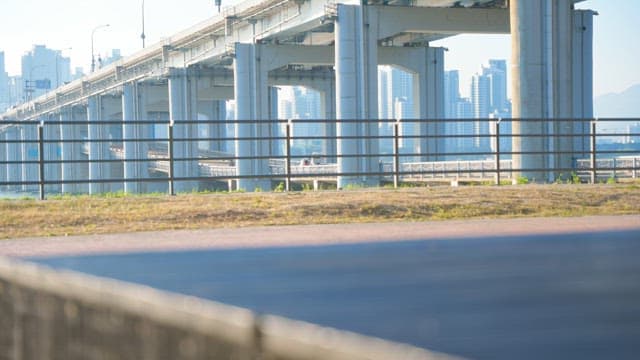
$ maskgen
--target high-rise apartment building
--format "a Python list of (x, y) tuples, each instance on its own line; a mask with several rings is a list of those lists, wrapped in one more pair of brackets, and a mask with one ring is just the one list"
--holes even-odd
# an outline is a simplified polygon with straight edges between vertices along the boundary
[(32, 50), (22, 56), (22, 73), (25, 100), (29, 100), (37, 97), (71, 80), (70, 67), (70, 58), (62, 56), (61, 51), (49, 49), (44, 45), (35, 45)]
[(98, 54), (97, 65), (97, 69), (104, 67), (117, 61), (121, 59), (122, 59), (121, 50), (119, 49), (112, 49), (110, 54), (105, 56), (99, 55)]
[(5, 111), (6, 109), (10, 107), (11, 103), (10, 91), (9, 82), (9, 77), (5, 67), (5, 59), (4, 52), (0, 51), (0, 113)]
[(445, 90), (444, 98), (445, 104), (445, 118), (450, 119), (454, 119), (459, 117), (457, 111), (457, 104), (460, 100), (459, 83), (459, 71), (457, 70), (445, 71), (445, 85), (444, 83)]
[(640, 123), (634, 123), (636, 124), (628, 125), (626, 131), (627, 135), (624, 140), (625, 143), (630, 144), (640, 144), (640, 136), (637, 134), (640, 134)]
[[(309, 88), (298, 86), (284, 86), (279, 88), (278, 95), (278, 119), (292, 119), (292, 137), (307, 137), (320, 136), (323, 134), (324, 124), (319, 122), (297, 122), (294, 120), (317, 120), (323, 118), (323, 112), (321, 95), (319, 92)], [(294, 140), (292, 151), (296, 154), (311, 154), (315, 152), (322, 152), (322, 139), (310, 139), (300, 140)]]
[[(495, 148), (495, 143), (486, 135), (493, 135), (492, 127), (490, 125), (491, 119), (506, 118), (511, 118), (511, 106), (507, 96), (507, 76), (506, 61), (493, 59), (489, 61), (489, 67), (483, 67), (482, 72), (473, 76), (471, 84), (471, 100), (473, 104), (474, 118), (478, 119), (474, 124), (473, 134), (477, 136), (474, 140), (474, 147), (480, 151), (485, 152)], [(501, 125), (501, 135), (504, 135), (501, 145), (501, 150), (509, 151), (511, 147), (511, 140), (508, 136), (511, 132), (511, 122)]]
[[(379, 99), (379, 115), (381, 119), (397, 119), (399, 116), (406, 119), (410, 118), (414, 118), (415, 114), (414, 106), (413, 85), (413, 74), (391, 66), (380, 66), (378, 79)], [(396, 104), (402, 104), (402, 108), (400, 111), (396, 108)]]
[(471, 98), (473, 106), (473, 112), (475, 120), (473, 128), (473, 133), (476, 137), (474, 139), (474, 147), (480, 151), (489, 151), (490, 139), (485, 135), (489, 135), (489, 120), (488, 120), (491, 108), (491, 101), (490, 97), (491, 81), (489, 77), (483, 74), (477, 74), (472, 77), (471, 86)]

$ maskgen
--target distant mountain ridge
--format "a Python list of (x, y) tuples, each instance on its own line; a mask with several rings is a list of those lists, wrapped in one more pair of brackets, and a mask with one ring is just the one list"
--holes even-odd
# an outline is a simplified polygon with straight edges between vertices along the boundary
[(611, 93), (599, 96), (594, 99), (594, 113), (596, 117), (605, 118), (640, 118), (640, 83), (632, 86), (620, 93)]

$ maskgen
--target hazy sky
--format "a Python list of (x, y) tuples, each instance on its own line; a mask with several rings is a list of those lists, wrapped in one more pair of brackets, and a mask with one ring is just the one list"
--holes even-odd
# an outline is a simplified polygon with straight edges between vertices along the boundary
[[(2, 0), (0, 16), (0, 50), (5, 52), (7, 70), (12, 76), (20, 73), (20, 57), (35, 44), (44, 44), (53, 49), (73, 48), (62, 52), (64, 56), (70, 56), (74, 67), (81, 66), (88, 70), (91, 58), (91, 31), (98, 25), (109, 23), (110, 27), (98, 30), (94, 36), (96, 54), (108, 54), (112, 48), (121, 48), (123, 55), (128, 55), (141, 48), (141, 0)], [(595, 94), (619, 92), (640, 81), (640, 0), (586, 0), (577, 7), (595, 9), (600, 15), (595, 18), (594, 60)], [(204, 20), (216, 13), (213, 0), (145, 0), (147, 46)], [(465, 82), (490, 58), (510, 59), (509, 36), (494, 36), (464, 35), (441, 41), (437, 44), (448, 48), (446, 68), (461, 69), (461, 81)], [(238, 1), (223, 0), (223, 4), (230, 5)]]

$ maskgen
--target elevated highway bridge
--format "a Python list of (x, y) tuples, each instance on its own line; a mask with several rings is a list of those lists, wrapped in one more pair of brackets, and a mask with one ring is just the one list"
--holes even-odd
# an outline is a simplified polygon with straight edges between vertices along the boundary
[[(276, 155), (277, 143), (259, 139), (273, 137), (276, 132), (277, 98), (274, 85), (296, 85), (310, 87), (322, 93), (323, 118), (339, 120), (323, 127), (323, 136), (336, 138), (327, 148), (327, 156), (338, 155), (337, 172), (347, 174), (370, 173), (379, 166), (379, 159), (368, 155), (379, 153), (377, 141), (355, 141), (356, 136), (377, 136), (377, 124), (340, 121), (378, 118), (378, 65), (395, 65), (414, 74), (415, 115), (421, 119), (444, 119), (444, 49), (428, 45), (433, 41), (463, 33), (512, 34), (514, 118), (553, 119), (588, 119), (592, 117), (592, 10), (574, 10), (574, 0), (527, 1), (523, 0), (463, 1), (426, 0), (405, 1), (253, 0), (229, 7), (211, 18), (117, 62), (0, 115), (0, 140), (33, 140), (34, 134), (15, 125), (3, 125), (1, 120), (72, 121), (87, 122), (76, 130), (64, 126), (55, 134), (61, 141), (59, 176), (61, 180), (78, 180), (70, 162), (80, 155), (65, 139), (77, 138), (84, 131), (89, 139), (108, 138), (110, 130), (94, 121), (122, 121), (123, 158), (141, 158), (146, 148), (130, 140), (154, 136), (154, 132), (135, 122), (162, 117), (176, 123), (201, 119), (219, 120), (219, 124), (208, 126), (208, 137), (254, 138), (250, 141), (235, 140), (236, 173), (243, 176), (267, 174), (270, 170), (268, 159), (251, 157)], [(514, 151), (525, 153), (514, 157), (515, 169), (535, 169), (570, 166), (571, 158), (565, 155), (539, 155), (548, 147), (561, 151), (586, 154), (589, 145), (580, 141), (564, 143), (550, 138), (521, 140), (515, 136)], [(424, 137), (414, 144), (414, 152), (428, 154), (428, 161), (442, 161), (443, 139)], [(548, 134), (585, 134), (584, 120), (567, 126), (542, 129)], [(444, 135), (444, 122), (430, 122), (413, 129), (416, 135)], [(380, 178), (364, 176), (338, 176), (339, 188), (351, 184), (376, 184)], [(125, 164), (124, 175), (128, 180), (143, 177), (149, 170), (133, 161)], [(226, 133), (226, 100), (235, 100), (235, 134)], [(176, 147), (175, 156), (185, 158), (196, 158), (198, 144), (185, 142)], [(182, 162), (175, 170), (177, 176), (190, 177), (199, 173), (197, 161)], [(107, 144), (92, 143), (88, 150), (89, 159), (102, 159), (109, 151)], [(515, 135), (540, 133), (539, 125), (522, 122), (513, 129)], [(90, 179), (102, 179), (108, 170), (99, 161), (91, 164), (88, 174)], [(265, 188), (260, 179), (240, 179), (238, 186), (244, 189)], [(176, 137), (193, 137), (197, 125), (178, 126)], [(553, 178), (554, 172), (524, 171), (523, 175), (533, 178)], [(138, 192), (137, 182), (126, 182), (126, 192)], [(99, 182), (91, 185), (90, 192), (97, 193), (105, 190)], [(0, 167), (0, 181), (10, 175)], [(183, 184), (182, 191), (190, 191), (190, 184)], [(224, 150), (212, 144), (212, 151)], [(18, 157), (28, 158), (24, 150)]]

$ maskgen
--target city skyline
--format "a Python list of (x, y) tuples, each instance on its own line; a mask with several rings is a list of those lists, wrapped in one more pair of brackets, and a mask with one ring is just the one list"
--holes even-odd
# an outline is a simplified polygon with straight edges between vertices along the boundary
[[(6, 67), (9, 75), (17, 75), (20, 71), (20, 58), (35, 45), (44, 45), (53, 50), (66, 49), (65, 56), (70, 57), (72, 69), (81, 66), (88, 72), (91, 60), (91, 33), (96, 27), (109, 23), (110, 27), (97, 30), (94, 35), (96, 55), (106, 55), (113, 49), (121, 49), (123, 56), (131, 55), (142, 48), (141, 31), (141, 3), (121, 0), (116, 0), (106, 3), (89, 3), (79, 0), (60, 0), (54, 3), (40, 0), (25, 0), (5, 5), (0, 15), (0, 32), (13, 35), (0, 39), (0, 51), (5, 51)], [(619, 0), (614, 3), (604, 0), (589, 0), (576, 4), (580, 8), (590, 8), (601, 14), (595, 18), (594, 59), (594, 96), (615, 92), (621, 92), (633, 85), (640, 83), (640, 69), (633, 62), (640, 57), (640, 46), (624, 40), (640, 37), (640, 30), (635, 27), (633, 15), (638, 9), (637, 3), (630, 0)], [(443, 46), (449, 49), (446, 55), (446, 69), (460, 69), (461, 79), (467, 79), (479, 71), (478, 64), (485, 64), (491, 58), (510, 59), (510, 43), (508, 35), (461, 35), (434, 42), (432, 46)], [(145, 32), (147, 47), (218, 13), (213, 1), (207, 0), (190, 0), (187, 11), (175, 12), (167, 0), (146, 1), (145, 18)], [(65, 14), (64, 24), (50, 14)], [(230, 6), (240, 1), (225, 1), (222, 6)], [(25, 25), (25, 19), (29, 19), (28, 26)], [(617, 36), (624, 32), (625, 36)]]

